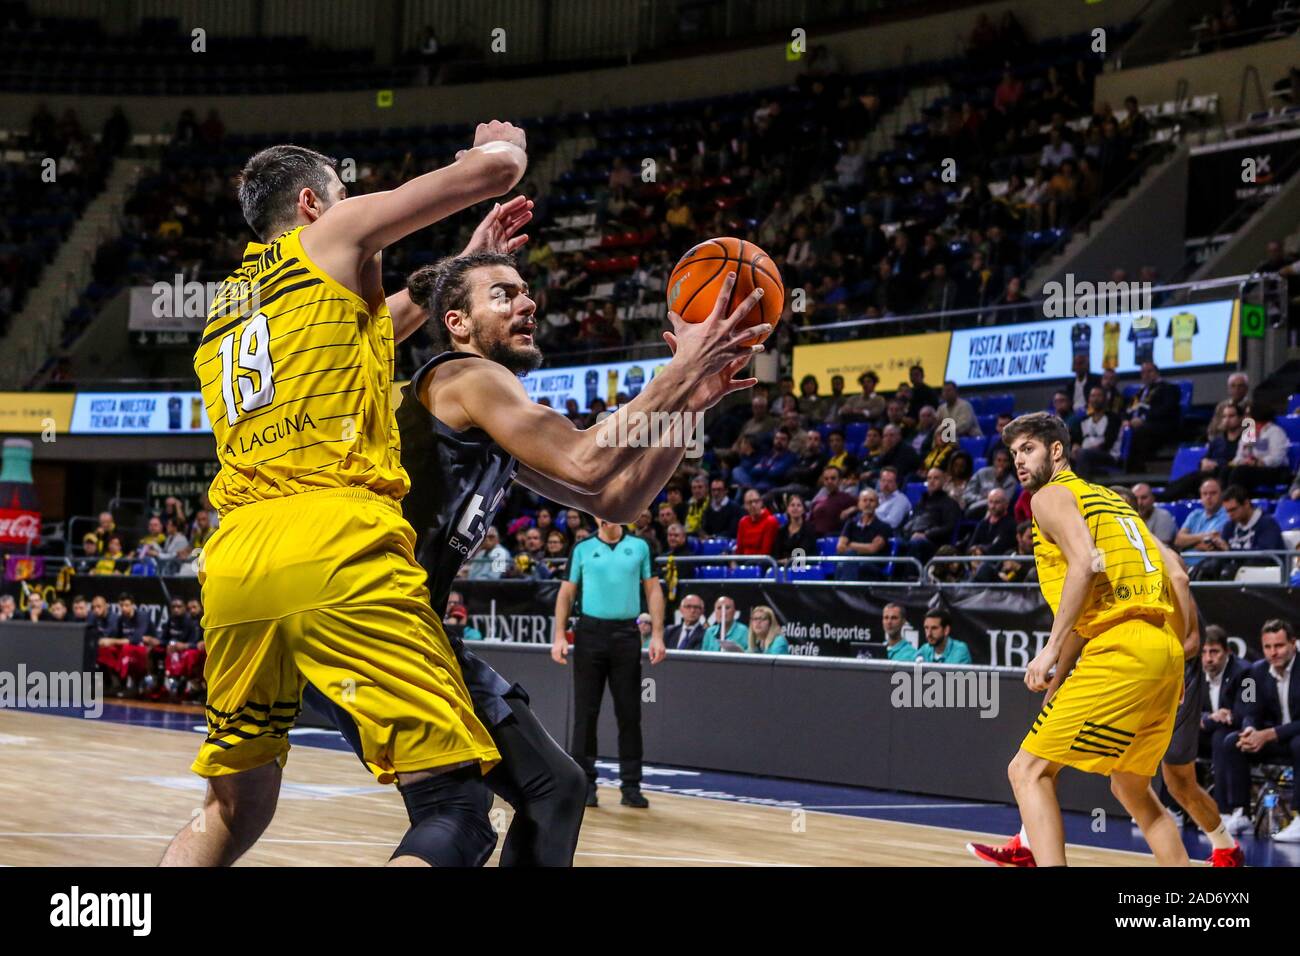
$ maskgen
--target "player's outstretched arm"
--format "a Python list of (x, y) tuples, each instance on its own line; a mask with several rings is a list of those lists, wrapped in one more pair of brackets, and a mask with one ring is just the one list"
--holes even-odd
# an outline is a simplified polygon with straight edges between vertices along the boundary
[(723, 391), (708, 384), (764, 348), (749, 341), (772, 330), (767, 323), (741, 329), (740, 324), (761, 298), (761, 289), (754, 290), (730, 316), (722, 315), (735, 280), (733, 272), (720, 293), (713, 317), (699, 324), (678, 324), (675, 356), (638, 396), (600, 423), (583, 430), (557, 411), (530, 401), (520, 380), (501, 364), (485, 359), (466, 360), (447, 369), (456, 369), (434, 394), (431, 386), (421, 400), (437, 417), (447, 419), (438, 409), (446, 402), (484, 432), (529, 470), (588, 496), (602, 493), (644, 455), (658, 460), (639, 472), (647, 486), (655, 468), (666, 468), (669, 475), (685, 451), (677, 447), (633, 447), (616, 439), (628, 433), (619, 419), (695, 410), (700, 392)]
[(1040, 530), (1060, 548), (1067, 562), (1067, 569), (1059, 603), (1048, 642), (1031, 663), (1026, 673), (1025, 682), (1031, 691), (1044, 691), (1049, 683), (1048, 673), (1059, 658), (1066, 639), (1074, 627), (1090, 596), (1093, 580), (1097, 572), (1094, 562), (1094, 540), (1069, 491), (1062, 487), (1049, 484), (1035, 493), (1031, 506)]
[(332, 206), (303, 231), (304, 249), (329, 274), (345, 280), (354, 275), (360, 264), (402, 238), (484, 200), (504, 194), (517, 185), (527, 167), (524, 132), (508, 123), (493, 122), (478, 125), (474, 145), (449, 165), (412, 179), (395, 189), (343, 199)]
[[(614, 477), (604, 488), (593, 494), (581, 493), (528, 467), (521, 467), (517, 477), (522, 484), (541, 495), (564, 506), (573, 507), (608, 521), (626, 523), (634, 521), (639, 514), (649, 507), (682, 462), (686, 451), (684, 443), (677, 447), (669, 445), (648, 448), (627, 468)], [(749, 361), (747, 355), (716, 378), (709, 380), (696, 391), (691, 402), (691, 413), (701, 415), (722, 395), (753, 386), (758, 380), (735, 378)], [(675, 338), (670, 344), (675, 349)]]

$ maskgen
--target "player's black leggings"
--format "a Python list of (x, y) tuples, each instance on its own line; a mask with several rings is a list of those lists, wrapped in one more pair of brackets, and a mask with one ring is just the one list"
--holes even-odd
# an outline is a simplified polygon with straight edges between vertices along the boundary
[(523, 699), (507, 696), (513, 715), (489, 730), (503, 760), (484, 777), (488, 787), (514, 808), (515, 814), (503, 844), (500, 866), (571, 866), (584, 813), (586, 790), (586, 776), (578, 765), (549, 735)]
[[(513, 714), (489, 730), (503, 759), (482, 781), (516, 811), (502, 848), (500, 866), (571, 866), (585, 809), (586, 776), (576, 762), (551, 738), (524, 700), (511, 695), (504, 697)], [(309, 683), (304, 692), (304, 701), (331, 719), (360, 758), (360, 741), (350, 715)]]

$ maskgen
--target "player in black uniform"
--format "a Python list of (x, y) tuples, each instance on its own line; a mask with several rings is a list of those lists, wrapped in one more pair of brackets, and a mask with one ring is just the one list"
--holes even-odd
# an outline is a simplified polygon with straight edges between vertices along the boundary
[[(416, 556), (429, 573), (430, 600), (436, 609), (444, 605), (460, 565), (475, 551), (515, 479), (549, 499), (613, 521), (630, 522), (650, 503), (683, 458), (685, 447), (620, 448), (600, 439), (601, 426), (580, 430), (561, 413), (529, 401), (519, 377), (539, 366), (542, 357), (533, 340), (535, 306), (510, 254), (482, 252), (451, 258), (413, 274), (407, 282), (411, 301), (427, 308), (434, 333), (450, 340), (451, 348), (421, 367), (405, 390), (397, 415), (404, 465), (412, 484), (402, 509), (417, 534)], [(508, 682), (455, 638), (452, 642), (479, 718), (489, 729), (503, 758), (484, 781), (516, 810), (502, 850), (501, 865), (570, 865), (584, 809), (586, 775), (535, 719), (521, 686)], [(711, 320), (691, 326), (670, 313), (674, 331), (664, 335), (676, 357), (617, 415), (704, 411), (731, 392), (751, 387), (757, 380), (735, 378), (760, 347), (744, 342), (771, 329), (766, 324), (739, 331), (737, 325), (758, 301), (759, 291), (747, 298), (729, 317), (724, 315), (734, 282), (729, 280), (721, 291)], [(356, 750), (348, 719), (311, 687), (305, 694), (314, 706), (330, 713)]]

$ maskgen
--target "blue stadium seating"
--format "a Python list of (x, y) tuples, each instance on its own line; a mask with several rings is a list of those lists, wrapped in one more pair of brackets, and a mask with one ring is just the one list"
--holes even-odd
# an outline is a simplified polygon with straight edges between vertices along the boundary
[(1014, 414), (1015, 402), (1014, 396), (1009, 394), (1000, 394), (998, 395), (970, 396), (968, 399), (977, 415), (990, 415), (995, 416), (1002, 413)]
[(1283, 429), (1292, 443), (1300, 442), (1300, 415), (1290, 415), (1283, 417), (1276, 418), (1276, 423)]
[(1300, 414), (1300, 393), (1296, 393), (1289, 396), (1287, 402), (1287, 415), (1293, 415)]
[(765, 576), (767, 569), (757, 564), (740, 564), (735, 567), (728, 569), (727, 577), (733, 579), (759, 579)]
[(1188, 515), (1194, 510), (1200, 507), (1199, 500), (1191, 499), (1186, 499), (1167, 503), (1162, 505), (1171, 515), (1174, 519), (1176, 526), (1181, 528)]
[(734, 540), (722, 537), (699, 538), (699, 547), (697, 553), (702, 556), (709, 556), (720, 555), (731, 551), (734, 546)]
[(844, 434), (846, 448), (853, 449), (859, 448), (864, 444), (866, 435), (868, 428), (868, 423), (864, 422), (851, 422), (844, 426), (843, 430)]
[(966, 452), (973, 458), (982, 456), (988, 439), (982, 438), (964, 437), (959, 439), (959, 444), (962, 450)]
[(1274, 516), (1283, 531), (1294, 530), (1300, 530), (1300, 500), (1295, 500), (1288, 497), (1282, 499), (1277, 502), (1276, 512)]
[(824, 563), (810, 563), (801, 568), (787, 568), (786, 579), (791, 582), (804, 580), (817, 581), (823, 581), (829, 578), (830, 572)]
[(906, 485), (904, 489), (905, 493), (911, 504), (915, 507), (926, 490), (926, 486), (924, 482), (911, 482)]
[(1178, 448), (1171, 467), (1170, 479), (1174, 480), (1198, 470), (1200, 466), (1200, 462), (1207, 452), (1207, 445), (1185, 445)]
[(838, 543), (838, 536), (831, 535), (818, 538), (818, 553), (822, 556), (834, 556), (836, 553), (836, 547)]

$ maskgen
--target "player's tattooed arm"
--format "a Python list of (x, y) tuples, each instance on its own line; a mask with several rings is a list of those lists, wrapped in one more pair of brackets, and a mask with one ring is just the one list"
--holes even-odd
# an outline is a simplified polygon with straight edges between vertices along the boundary
[(1094, 577), (1093, 556), (1094, 540), (1070, 492), (1062, 487), (1049, 484), (1035, 493), (1031, 506), (1040, 531), (1060, 548), (1068, 565), (1057, 610), (1048, 642), (1030, 664), (1026, 672), (1025, 682), (1031, 691), (1044, 691), (1049, 683), (1049, 673), (1060, 657), (1065, 640), (1073, 629), (1090, 596)]
[(395, 189), (347, 198), (333, 204), (303, 231), (304, 248), (322, 269), (349, 287), (364, 261), (398, 240), (477, 203), (504, 194), (518, 183), (527, 168), (524, 132), (508, 123), (493, 122), (479, 125), (473, 147), (461, 153), (453, 163), (417, 177)]
[[(484, 216), (466, 246), (458, 255), (464, 256), (474, 252), (485, 251), (513, 254), (528, 241), (528, 235), (519, 232), (532, 218), (533, 201), (517, 195), (504, 204), (498, 203)], [(395, 343), (399, 344), (421, 327), (428, 318), (426, 310), (412, 302), (408, 290), (404, 289), (386, 299), (393, 323)]]

